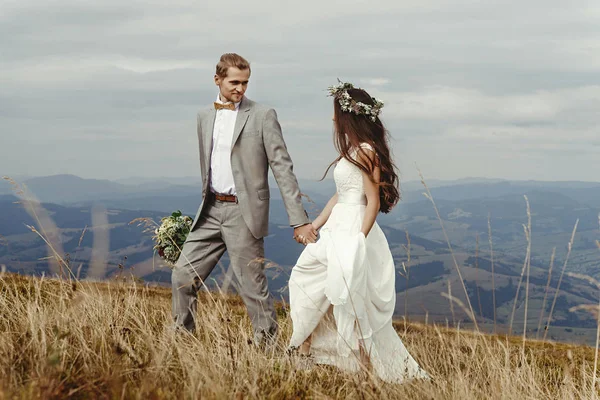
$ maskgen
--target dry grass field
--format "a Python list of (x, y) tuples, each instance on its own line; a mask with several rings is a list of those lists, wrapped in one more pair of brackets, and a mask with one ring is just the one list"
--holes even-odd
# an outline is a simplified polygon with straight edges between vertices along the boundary
[(0, 399), (118, 398), (135, 399), (257, 398), (440, 399), (501, 399), (595, 398), (595, 353), (594, 348), (538, 341), (523, 341), (521, 337), (503, 337), (416, 323), (397, 322), (395, 326), (408, 349), (433, 378), (431, 382), (408, 382), (402, 385), (387, 384), (365, 373), (350, 375), (329, 367), (315, 366), (307, 369), (284, 353), (292, 327), (284, 305), (277, 306), (281, 329), (277, 350), (266, 355), (249, 344), (251, 329), (241, 300), (237, 296), (206, 292), (200, 292), (199, 328), (195, 335), (172, 331), (170, 312), (170, 289), (146, 286), (124, 278), (110, 282), (68, 281), (3, 274), (0, 279)]

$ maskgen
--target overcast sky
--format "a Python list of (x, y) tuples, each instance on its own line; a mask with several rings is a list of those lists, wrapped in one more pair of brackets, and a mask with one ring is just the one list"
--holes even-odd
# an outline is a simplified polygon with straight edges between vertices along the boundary
[(357, 84), (385, 101), (382, 117), (391, 133), (396, 160), (405, 181), (417, 178), (415, 162), (428, 178), (451, 179), (466, 177), (600, 181), (600, 1), (529, 0), (513, 1), (429, 0), (347, 1), (164, 1), (0, 0), (0, 175), (46, 175), (69, 173), (90, 178), (189, 176), (199, 174), (198, 151), (195, 127), (197, 109), (212, 102), (217, 92), (212, 79), (216, 62), (222, 52), (237, 52), (249, 59), (253, 68), (248, 97), (277, 109), (298, 177), (317, 179), (334, 156), (331, 121), (332, 103), (325, 90), (339, 78)]

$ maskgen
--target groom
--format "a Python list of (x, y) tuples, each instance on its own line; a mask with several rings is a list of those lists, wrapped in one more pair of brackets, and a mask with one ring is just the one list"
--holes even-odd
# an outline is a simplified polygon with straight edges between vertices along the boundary
[(258, 345), (271, 344), (277, 331), (276, 317), (264, 270), (264, 238), (268, 233), (269, 200), (268, 171), (270, 165), (278, 185), (297, 241), (306, 243), (316, 241), (316, 234), (303, 207), (298, 185), (275, 111), (252, 101), (244, 96), (251, 73), (249, 62), (235, 53), (223, 54), (217, 66), (214, 80), (219, 89), (219, 94), (214, 104), (198, 113), (197, 124), (201, 170), (203, 185), (202, 201), (179, 259), (172, 272), (172, 299), (175, 324), (190, 331), (194, 331), (197, 302), (196, 294), (223, 254), (227, 249), (233, 271), (239, 283), (239, 293), (245, 303), (254, 331), (254, 343)]

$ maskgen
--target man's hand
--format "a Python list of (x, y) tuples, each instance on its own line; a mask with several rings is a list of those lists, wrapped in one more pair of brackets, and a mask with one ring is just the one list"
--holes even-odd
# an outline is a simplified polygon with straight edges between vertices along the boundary
[(294, 229), (294, 234), (293, 238), (299, 243), (306, 245), (310, 243), (315, 243), (317, 238), (317, 232), (311, 223), (298, 227)]

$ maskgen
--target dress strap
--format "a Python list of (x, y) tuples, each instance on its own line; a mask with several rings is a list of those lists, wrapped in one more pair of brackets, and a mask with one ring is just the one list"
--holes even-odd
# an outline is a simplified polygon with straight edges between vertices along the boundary
[(374, 153), (375, 153), (376, 158), (378, 156), (375, 150), (369, 143), (363, 142), (364, 143), (360, 143), (359, 147), (354, 149), (354, 156), (356, 157), (358, 154), (360, 149), (368, 150)]
[(375, 152), (374, 148), (368, 143), (364, 142), (360, 144), (360, 148), (368, 150)]

